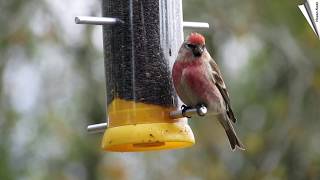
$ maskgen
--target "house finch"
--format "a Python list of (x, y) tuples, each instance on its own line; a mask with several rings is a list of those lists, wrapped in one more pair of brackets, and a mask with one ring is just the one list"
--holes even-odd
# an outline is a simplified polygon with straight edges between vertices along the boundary
[(195, 33), (191, 33), (181, 47), (173, 67), (172, 74), (174, 86), (179, 97), (186, 105), (182, 106), (184, 112), (190, 108), (196, 108), (198, 109), (202, 106), (207, 107), (209, 116), (210, 114), (216, 115), (220, 123), (223, 127), (228, 137), (232, 150), (233, 150), (237, 147), (240, 149), (244, 150), (244, 148), (237, 136), (231, 122), (235, 123), (236, 119), (232, 110), (228, 93), (220, 71), (216, 63), (212, 58), (206, 49), (205, 44), (205, 39), (201, 34)]

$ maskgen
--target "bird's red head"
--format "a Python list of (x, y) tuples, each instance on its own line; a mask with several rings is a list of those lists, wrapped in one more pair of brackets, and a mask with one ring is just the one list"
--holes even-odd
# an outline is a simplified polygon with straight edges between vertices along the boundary
[(204, 45), (205, 43), (205, 39), (201, 34), (194, 32), (190, 34), (187, 38), (187, 42), (191, 44), (193, 44)]

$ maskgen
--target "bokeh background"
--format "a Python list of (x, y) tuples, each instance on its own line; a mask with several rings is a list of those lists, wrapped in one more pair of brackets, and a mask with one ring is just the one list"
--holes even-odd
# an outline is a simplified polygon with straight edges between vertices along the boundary
[(191, 120), (190, 124), (196, 137), (196, 145), (187, 149), (141, 153), (115, 153), (103, 152), (100, 148), (101, 135), (89, 135), (85, 130), (86, 125), (105, 121), (105, 83), (103, 65), (102, 30), (101, 26), (74, 25), (74, 15), (101, 15), (100, 1), (73, 0), (1, 0), (0, 5), (0, 180), (21, 179), (91, 179), (193, 179), (320, 179), (320, 43), (297, 7), (303, 0), (262, 1), (246, 0), (183, 0), (184, 19), (190, 21), (204, 21), (210, 23), (212, 29), (203, 32), (206, 37), (209, 50), (220, 66), (226, 82), (238, 120), (235, 128), (248, 150), (231, 152), (225, 134), (216, 121)]

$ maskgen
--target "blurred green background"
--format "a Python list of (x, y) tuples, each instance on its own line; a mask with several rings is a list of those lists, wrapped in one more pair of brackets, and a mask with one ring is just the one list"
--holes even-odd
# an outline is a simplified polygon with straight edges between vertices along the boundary
[(220, 66), (226, 82), (238, 120), (236, 127), (239, 136), (248, 150), (232, 152), (222, 128), (214, 121), (203, 121), (197, 118), (189, 121), (196, 137), (196, 145), (187, 149), (141, 153), (117, 153), (103, 152), (100, 148), (101, 135), (90, 135), (84, 130), (87, 124), (103, 122), (105, 118), (105, 81), (103, 69), (102, 29), (98, 26), (74, 25), (74, 15), (101, 15), (100, 1), (40, 0), (1, 0), (0, 5), (0, 175), (0, 180), (21, 179), (124, 179), (194, 179), (320, 179), (320, 42), (296, 6), (304, 1), (284, 0), (280, 1), (228, 0), (183, 0), (184, 19), (190, 21), (204, 21), (210, 23), (212, 29), (203, 32), (206, 37), (209, 50)]

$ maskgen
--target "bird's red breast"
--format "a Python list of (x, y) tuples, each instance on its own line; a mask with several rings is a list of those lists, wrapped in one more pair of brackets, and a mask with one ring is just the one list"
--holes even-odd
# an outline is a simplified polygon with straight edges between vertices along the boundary
[(198, 60), (196, 61), (187, 61), (183, 60), (185, 61), (177, 61), (175, 62), (173, 67), (172, 74), (173, 81), (175, 86), (178, 86), (178, 82), (179, 84), (181, 79), (182, 73), (182, 71), (186, 68), (192, 67), (196, 67), (200, 65), (201, 63), (202, 65), (202, 62)]
[[(186, 83), (187, 87), (189, 87), (191, 92), (194, 94), (194, 97), (198, 97), (200, 102), (201, 101), (207, 103), (209, 106), (210, 102), (219, 102), (219, 98), (221, 98), (220, 94), (218, 90), (213, 83), (209, 80), (205, 70), (204, 67), (205, 67), (202, 61), (198, 60), (199, 61), (183, 61), (177, 62), (174, 64), (173, 73), (172, 71), (174, 85), (176, 89), (177, 88), (181, 86), (181, 83)], [(181, 91), (186, 90), (184, 89), (180, 89)], [(183, 102), (187, 104), (190, 102)], [(182, 81), (183, 78), (186, 81)], [(183, 98), (182, 101), (184, 101)]]

